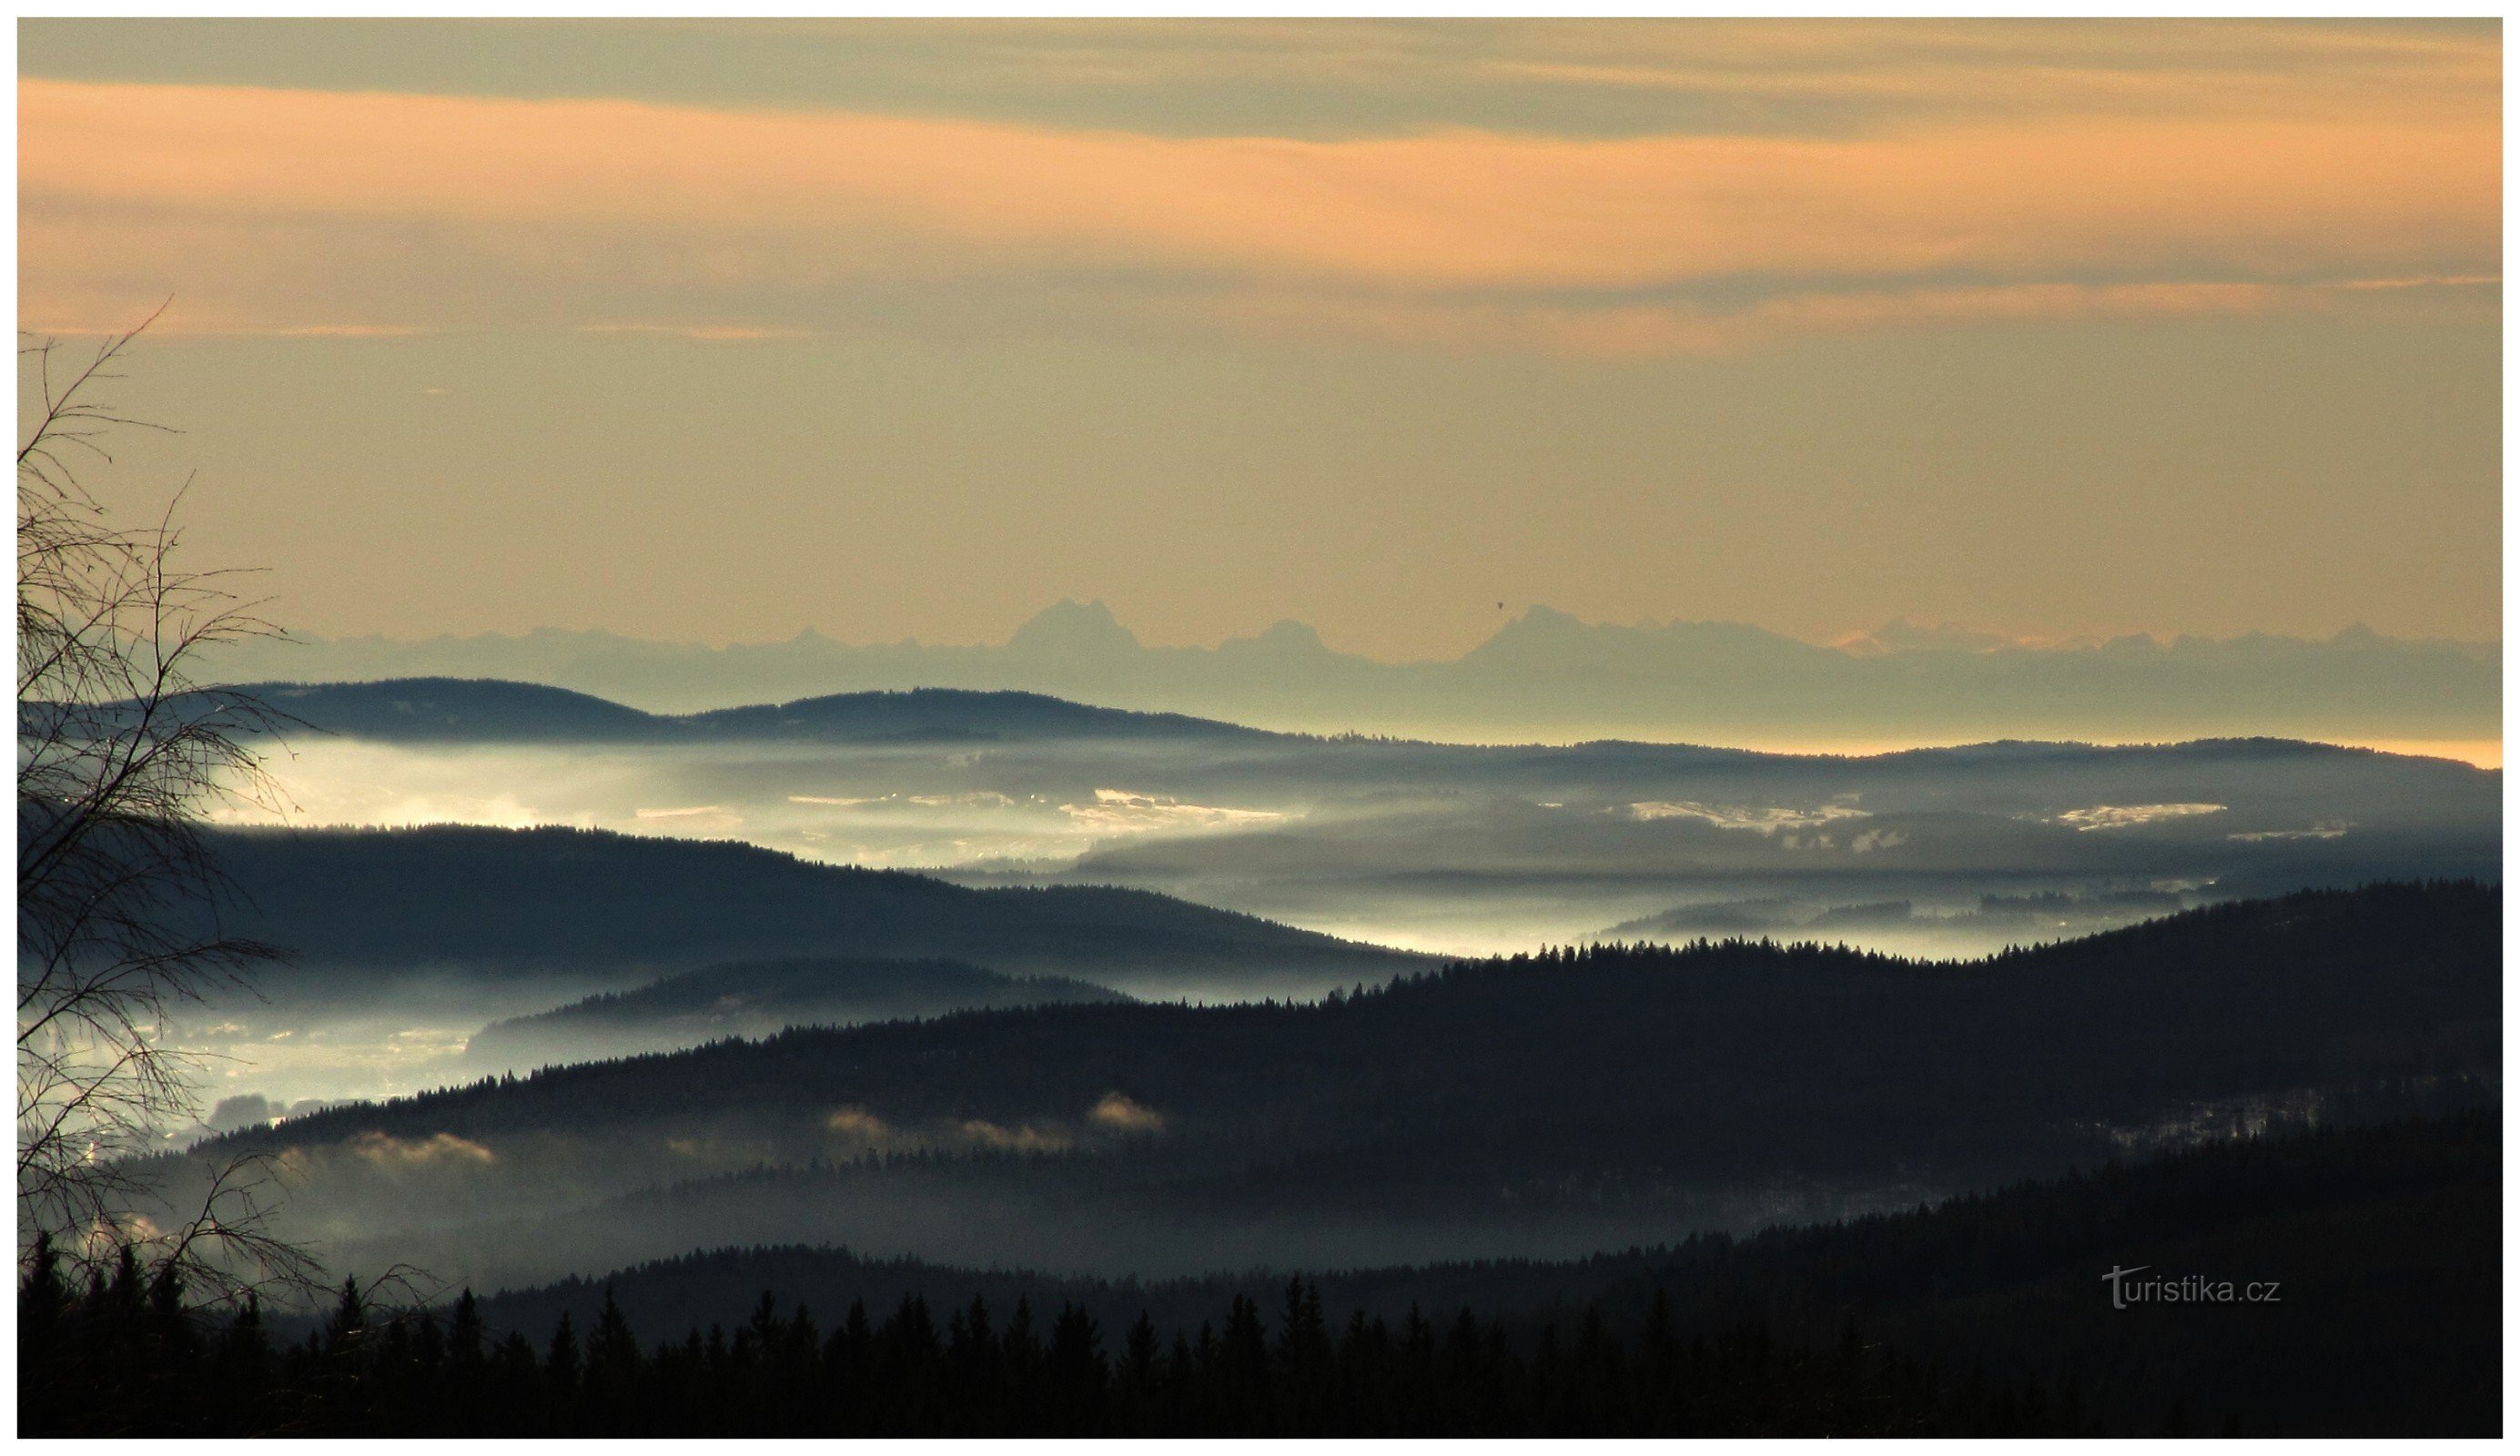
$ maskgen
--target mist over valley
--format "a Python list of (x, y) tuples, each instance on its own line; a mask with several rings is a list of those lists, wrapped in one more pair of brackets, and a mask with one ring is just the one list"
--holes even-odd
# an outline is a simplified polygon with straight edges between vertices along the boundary
[(31, 17), (19, 25), (18, 1435), (34, 1440), (1352, 1440), (2494, 1436), (2504, 1431), (2505, 26), (2498, 20), (1267, 16), (1212, 19)]

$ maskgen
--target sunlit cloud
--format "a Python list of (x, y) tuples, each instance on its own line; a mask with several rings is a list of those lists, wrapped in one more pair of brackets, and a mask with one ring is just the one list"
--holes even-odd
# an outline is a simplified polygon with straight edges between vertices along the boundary
[(845, 1138), (872, 1146), (882, 1143), (891, 1138), (894, 1129), (880, 1117), (862, 1106), (848, 1105), (833, 1110), (825, 1119), (826, 1130)]
[[(1837, 135), (1712, 134), (1585, 137), (1462, 130), (1330, 139), (1177, 136), (868, 113), (30, 80), (21, 84), (22, 313), (32, 327), (70, 330), (126, 322), (135, 297), (177, 294), (170, 331), (363, 333), (525, 326), (743, 342), (914, 316), (1241, 332), (1622, 357), (1731, 349), (1795, 334), (2387, 305), (2452, 293), (2491, 308), (2499, 260), (2499, 117), (2466, 89), (2356, 90), (2356, 105), (2015, 108), (2001, 114), (1935, 114)], [(2131, 63), (2116, 87), (2167, 98), (2199, 89), (2195, 76), (2148, 77)], [(1849, 84), (1823, 64), (1811, 85)]]
[(485, 1166), (498, 1162), (495, 1153), (483, 1145), (448, 1132), (439, 1132), (421, 1139), (401, 1139), (380, 1130), (357, 1133), (346, 1145), (351, 1153), (376, 1165), (394, 1168), (419, 1168), (444, 1164)]
[(2214, 803), (2182, 802), (2131, 805), (2100, 805), (2059, 813), (2052, 821), (2085, 832), (2135, 827), (2172, 820), (2224, 812), (2228, 806)]
[(1794, 807), (1715, 805), (1691, 801), (1643, 801), (1627, 805), (1628, 816), (1641, 821), (1680, 818), (1700, 821), (1721, 829), (1773, 835), (1781, 830), (1812, 828), (1846, 819), (1869, 817), (1866, 811), (1848, 804), (1830, 803), (1808, 809)]
[(1158, 1134), (1165, 1129), (1166, 1121), (1162, 1115), (1114, 1090), (1102, 1097), (1088, 1115), (1095, 1124), (1110, 1131), (1132, 1134)]
[(1251, 827), (1282, 821), (1286, 815), (1274, 811), (1184, 803), (1170, 796), (1149, 796), (1112, 789), (1096, 789), (1094, 802), (1064, 804), (1059, 807), (1079, 831), (1090, 834), (1140, 834), (1169, 831)]

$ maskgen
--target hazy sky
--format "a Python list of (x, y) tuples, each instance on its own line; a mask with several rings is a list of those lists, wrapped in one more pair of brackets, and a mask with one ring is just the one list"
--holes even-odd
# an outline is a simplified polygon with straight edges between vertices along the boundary
[(125, 453), (116, 489), (146, 495), (198, 469), (191, 542), (202, 563), (267, 565), (281, 619), (316, 635), (594, 627), (665, 638), (991, 641), (1058, 597), (1102, 598), (1149, 643), (1206, 643), (1297, 616), (1336, 647), (1390, 658), (1457, 655), (1532, 601), (1595, 619), (1734, 618), (1823, 641), (1901, 615), (2034, 635), (2164, 631), (2499, 636), (2499, 27), (2492, 23), (490, 23), (102, 21), (21, 23), (21, 327), (76, 334), (126, 324), (173, 295), (116, 398), (187, 432)]

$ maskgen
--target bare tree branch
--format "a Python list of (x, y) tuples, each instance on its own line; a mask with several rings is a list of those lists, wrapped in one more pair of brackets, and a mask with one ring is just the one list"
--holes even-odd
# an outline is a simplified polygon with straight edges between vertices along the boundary
[(199, 1121), (198, 1057), (174, 1043), (171, 1015), (213, 991), (239, 986), (274, 948), (224, 931), (221, 910), (229, 895), (201, 828), (223, 805), (279, 806), (257, 747), (292, 721), (239, 691), (195, 685), (187, 670), (205, 647), (279, 632), (231, 587), (234, 573), (178, 568), (180, 488), (153, 525), (118, 525), (81, 480), (77, 467), (112, 464), (110, 441), (119, 431), (161, 429), (124, 413), (100, 394), (141, 327), (108, 341), (77, 368), (65, 368), (56, 341), (21, 341), (21, 363), (40, 404), (19, 450), (19, 1199), (22, 1258), (38, 1236), (73, 1266), (110, 1267), (134, 1249), (157, 1279), (229, 1297), (271, 1281), (303, 1286), (314, 1262), (270, 1232), (268, 1217), (279, 1191), (277, 1164), (252, 1157), (211, 1169), (202, 1196), (180, 1215), (133, 1170), (136, 1157), (160, 1150), (167, 1132)]

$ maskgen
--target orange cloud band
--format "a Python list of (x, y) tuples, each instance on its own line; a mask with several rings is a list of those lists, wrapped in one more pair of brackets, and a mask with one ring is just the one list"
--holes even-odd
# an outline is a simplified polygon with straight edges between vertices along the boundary
[[(1335, 141), (1166, 137), (849, 114), (714, 111), (608, 101), (544, 101), (27, 80), (21, 87), (22, 288), (27, 320), (68, 324), (98, 303), (176, 291), (200, 318), (227, 327), (429, 328), (524, 315), (574, 325), (669, 325), (616, 316), (622, 297), (649, 298), (684, 329), (761, 330), (811, 324), (817, 297), (860, 286), (1048, 279), (1075, 289), (1196, 296), (1207, 316), (1410, 332), (1416, 319), (1568, 321), (1573, 335), (1628, 336), (1635, 349), (1698, 346), (1725, 330), (1860, 328), (1957, 317), (2255, 306), (2270, 288), (2495, 274), (2499, 256), (2499, 118), (2426, 108), (2365, 118), (2084, 115), (1951, 124), (1854, 137), (1676, 136), (1591, 140), (1471, 133)], [(1704, 304), (1638, 300), (1636, 294), (1720, 286), (1754, 296), (1714, 325)]]

